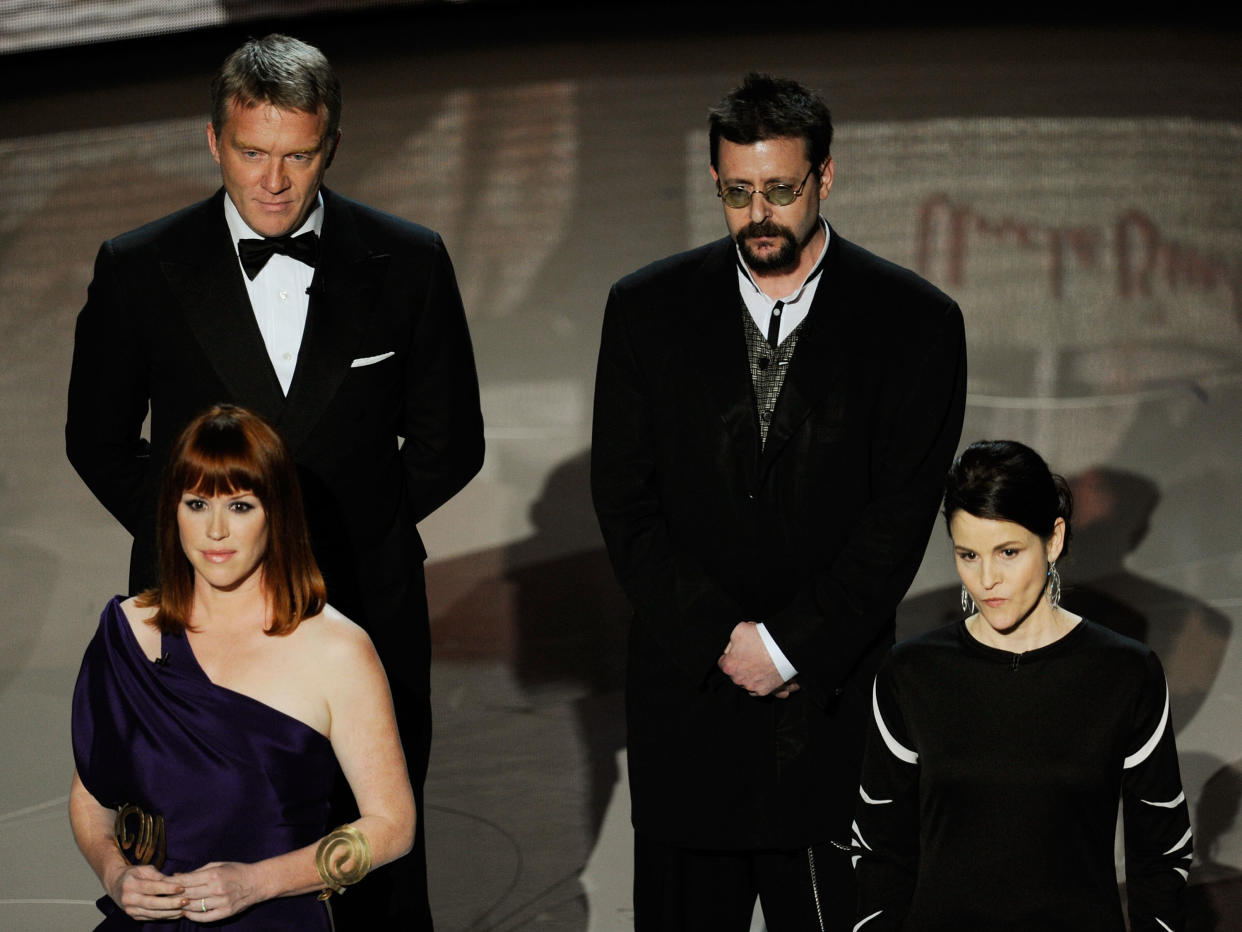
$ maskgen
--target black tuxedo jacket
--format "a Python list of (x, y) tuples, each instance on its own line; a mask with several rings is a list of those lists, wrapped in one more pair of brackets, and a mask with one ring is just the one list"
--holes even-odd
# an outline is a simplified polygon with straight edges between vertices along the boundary
[[(734, 245), (728, 238), (650, 265), (616, 283), (607, 302), (597, 376), (592, 453), (592, 489), (600, 524), (616, 573), (634, 608), (629, 655), (627, 702), (632, 814), (636, 828), (677, 846), (723, 849), (794, 848), (835, 840), (848, 844), (874, 672), (894, 637), (894, 614), (921, 561), (962, 424), (965, 394), (965, 346), (961, 312), (951, 299), (915, 275), (849, 243), (832, 233), (822, 280), (805, 323), (762, 449), (742, 323)], [(762, 620), (799, 673), (800, 690), (786, 700), (750, 698), (715, 667), (735, 624)]]
[[(154, 582), (154, 508), (160, 475), (171, 445), (185, 424), (212, 403), (232, 402), (262, 413), (283, 435), (298, 465), (314, 550), (328, 584), (330, 602), (368, 628), (392, 677), (425, 694), (429, 651), (422, 563), (426, 555), (415, 525), (464, 486), (482, 465), (483, 439), (477, 380), (466, 322), (449, 256), (437, 234), (324, 190), (320, 260), (311, 286), (308, 316), (289, 396), (283, 395), (257, 326), (225, 219), (222, 189), (211, 198), (105, 243), (98, 254), (86, 304), (77, 321), (65, 438), (69, 459), (96, 496), (134, 536), (129, 589), (134, 592)], [(149, 443), (139, 433), (150, 406)]]

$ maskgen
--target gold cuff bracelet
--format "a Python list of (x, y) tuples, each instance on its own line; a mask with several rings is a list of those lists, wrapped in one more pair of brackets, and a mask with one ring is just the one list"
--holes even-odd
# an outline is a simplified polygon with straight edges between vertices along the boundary
[(326, 900), (334, 892), (342, 895), (346, 886), (356, 884), (369, 872), (372, 862), (371, 848), (365, 835), (353, 825), (347, 824), (339, 827), (323, 838), (317, 848), (315, 858), (316, 868), (326, 888), (319, 894), (319, 900)]

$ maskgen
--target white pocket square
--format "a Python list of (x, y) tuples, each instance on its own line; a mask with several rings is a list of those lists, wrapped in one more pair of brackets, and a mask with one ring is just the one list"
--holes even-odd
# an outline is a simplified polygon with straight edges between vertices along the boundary
[(380, 362), (394, 355), (396, 351), (390, 351), (378, 355), (354, 359), (351, 363), (351, 368), (357, 368), (372, 365)]

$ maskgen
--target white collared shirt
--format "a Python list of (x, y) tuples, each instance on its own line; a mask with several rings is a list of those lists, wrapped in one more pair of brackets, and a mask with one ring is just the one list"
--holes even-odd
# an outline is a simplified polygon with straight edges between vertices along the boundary
[(739, 291), (747, 310), (762, 334), (767, 335), (774, 310), (780, 315), (780, 320), (778, 344), (802, 322), (808, 314), (822, 276), (815, 273), (819, 270), (826, 254), (831, 231), (821, 216), (819, 220), (824, 230), (825, 238), (822, 249), (806, 279), (789, 295), (778, 299), (767, 296), (755, 281), (746, 265), (739, 248), (737, 270)]
[[(252, 281), (243, 271), (242, 275), (262, 338), (283, 391), (287, 395), (293, 378), (307, 317), (309, 302), (308, 290), (316, 270), (298, 260), (276, 253), (267, 262)], [(225, 218), (233, 240), (235, 255), (239, 239), (264, 237), (250, 229), (227, 194), (224, 199)], [(321, 233), (323, 215), (321, 194), (317, 194), (316, 205), (306, 220), (292, 235), (298, 235), (310, 231)]]
[[(780, 316), (777, 344), (783, 341), (807, 316), (823, 276), (819, 273), (827, 251), (831, 231), (824, 219), (819, 217), (825, 233), (824, 245), (810, 272), (797, 289), (784, 298), (774, 299), (765, 294), (755, 281), (746, 265), (739, 248), (737, 269), (739, 290), (746, 309), (762, 334), (768, 334), (774, 312)], [(758, 623), (756, 627), (763, 643), (778, 672), (786, 683), (796, 677), (798, 672), (780, 648), (763, 623)]]

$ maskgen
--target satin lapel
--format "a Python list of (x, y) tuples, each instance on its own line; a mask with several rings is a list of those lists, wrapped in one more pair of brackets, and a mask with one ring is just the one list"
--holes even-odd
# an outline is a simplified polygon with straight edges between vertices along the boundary
[(284, 396), (269, 358), (248, 297), (225, 219), (221, 192), (196, 208), (199, 212), (183, 240), (166, 243), (162, 248), (161, 270), (174, 297), (180, 302), (187, 324), (234, 401), (254, 409), (275, 423), (284, 408)]
[(842, 306), (842, 283), (839, 276), (839, 237), (833, 232), (824, 269), (811, 309), (805, 321), (770, 424), (760, 466), (761, 475), (766, 473), (791, 437), (812, 413), (823, 421), (825, 427), (840, 426), (844, 418), (844, 405), (847, 376), (847, 361), (843, 354), (842, 317), (849, 309)]
[(296, 451), (299, 444), (315, 427), (349, 370), (360, 338), (372, 313), (389, 254), (372, 254), (359, 237), (351, 212), (340, 200), (324, 190), (324, 218), (318, 267), (311, 286), (307, 320), (296, 367), (280, 427), (290, 447)]
[(692, 309), (685, 319), (687, 326), (683, 336), (689, 348), (687, 358), (702, 377), (704, 389), (740, 461), (751, 474), (758, 463), (759, 434), (745, 341), (741, 321), (742, 306), (738, 289), (734, 247), (731, 240), (720, 241), (720, 248), (711, 250), (687, 286), (681, 306)]

